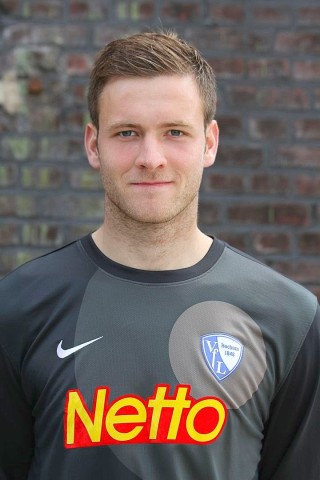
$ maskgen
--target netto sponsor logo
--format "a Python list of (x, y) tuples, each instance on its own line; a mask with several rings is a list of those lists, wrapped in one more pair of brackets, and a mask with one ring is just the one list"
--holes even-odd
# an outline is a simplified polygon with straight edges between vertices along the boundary
[(215, 441), (223, 431), (227, 418), (227, 410), (223, 402), (215, 397), (208, 397), (197, 399), (190, 397), (190, 385), (178, 385), (173, 396), (169, 395), (169, 385), (155, 385), (154, 394), (146, 399), (133, 395), (121, 396), (108, 404), (110, 391), (109, 387), (98, 387), (95, 392), (92, 411), (89, 410), (79, 390), (68, 390), (66, 397), (64, 428), (65, 437), (64, 442), (66, 448), (75, 448), (128, 443), (165, 443), (206, 444)]

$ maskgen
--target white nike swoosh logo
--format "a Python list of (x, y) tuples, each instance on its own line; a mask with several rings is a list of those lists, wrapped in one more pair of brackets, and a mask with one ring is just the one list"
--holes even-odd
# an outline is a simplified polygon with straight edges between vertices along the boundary
[(63, 349), (62, 346), (62, 339), (60, 342), (58, 346), (57, 347), (57, 356), (62, 359), (63, 358), (65, 358), (70, 355), (89, 345), (94, 342), (104, 337), (102, 336), (81, 344), (77, 346), (67, 349)]

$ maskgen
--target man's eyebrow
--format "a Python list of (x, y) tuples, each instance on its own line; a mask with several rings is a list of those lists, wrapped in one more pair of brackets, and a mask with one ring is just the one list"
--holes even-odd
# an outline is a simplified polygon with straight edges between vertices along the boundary
[[(126, 122), (116, 122), (107, 126), (106, 130), (111, 131), (121, 129), (133, 129), (142, 128), (142, 125), (136, 123)], [(191, 128), (193, 127), (184, 121), (178, 120), (174, 120), (176, 121), (166, 122), (158, 125), (158, 127), (163, 128), (176, 128), (178, 127)]]
[(115, 123), (108, 125), (107, 128), (108, 131), (120, 129), (140, 128), (142, 127), (138, 124), (126, 122), (115, 122)]
[(175, 127), (181, 127), (188, 128), (192, 128), (192, 126), (184, 121), (176, 120), (178, 121), (167, 122), (160, 125), (162, 127), (170, 128)]

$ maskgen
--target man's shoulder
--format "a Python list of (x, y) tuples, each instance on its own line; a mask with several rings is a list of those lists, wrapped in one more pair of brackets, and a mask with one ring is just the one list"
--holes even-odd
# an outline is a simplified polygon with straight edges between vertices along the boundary
[(276, 309), (283, 313), (286, 311), (291, 314), (299, 315), (299, 311), (309, 315), (314, 316), (318, 303), (315, 295), (302, 285), (278, 272), (272, 268), (251, 256), (227, 244), (224, 253), (224, 264), (226, 269), (229, 273), (230, 279), (234, 286), (239, 291), (239, 295), (245, 295), (253, 303), (266, 306), (271, 310)]
[[(9, 274), (0, 281), (0, 300), (1, 304), (0, 315), (0, 345), (11, 345), (12, 350), (16, 350), (16, 346), (22, 342), (22, 338), (27, 339), (33, 336), (35, 331), (39, 331), (50, 316), (53, 309), (57, 309), (59, 305), (66, 305), (83, 294), (89, 280), (96, 270), (95, 266), (88, 260), (81, 247), (81, 241), (74, 241), (70, 243), (25, 263)], [(17, 339), (17, 332), (21, 332), (21, 338)]]
[(83, 290), (88, 281), (95, 271), (96, 267), (88, 259), (81, 247), (81, 242), (77, 240), (45, 254), (30, 261), (20, 266), (3, 278), (0, 282), (0, 299), (2, 306), (0, 313), (0, 320), (3, 321), (5, 317), (27, 317), (30, 311), (37, 311), (40, 304), (42, 309), (47, 304), (53, 304), (64, 295), (72, 295), (79, 289)]
[(79, 254), (79, 240), (75, 240), (48, 252), (47, 252), (42, 255), (32, 259), (25, 263), (19, 266), (0, 280), (0, 290), (6, 286), (13, 283), (18, 286), (21, 282), (26, 286), (33, 278), (38, 280), (43, 279), (49, 276), (55, 276), (63, 273), (66, 268), (70, 269), (75, 263)]

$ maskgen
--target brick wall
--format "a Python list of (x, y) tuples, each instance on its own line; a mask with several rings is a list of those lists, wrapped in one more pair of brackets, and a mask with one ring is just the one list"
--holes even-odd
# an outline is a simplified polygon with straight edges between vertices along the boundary
[(4, 274), (26, 260), (69, 241), (95, 228), (103, 216), (103, 203), (99, 179), (87, 166), (82, 143), (83, 128), (88, 118), (85, 103), (85, 92), (88, 74), (94, 53), (104, 44), (115, 37), (153, 27), (172, 27), (203, 52), (215, 69), (218, 81), (219, 98), (217, 118), (221, 128), (221, 145), (215, 167), (206, 170), (201, 195), (200, 224), (207, 232), (216, 234), (308, 287), (320, 297), (320, 7), (319, 0), (175, 1), (47, 0), (0, 0), (1, 29), (0, 74), (0, 275)]

